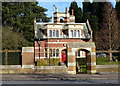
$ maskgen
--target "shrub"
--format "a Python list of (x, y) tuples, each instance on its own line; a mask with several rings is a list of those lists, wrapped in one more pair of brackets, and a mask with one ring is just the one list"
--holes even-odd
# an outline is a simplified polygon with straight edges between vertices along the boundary
[(47, 60), (41, 59), (37, 61), (37, 66), (48, 66), (49, 65), (49, 61)]
[(52, 65), (57, 66), (58, 66), (58, 65), (60, 61), (60, 59), (58, 58), (51, 58), (50, 60)]
[(52, 58), (51, 57), (50, 62), (49, 61), (49, 59), (41, 59), (37, 61), (37, 66), (49, 66), (49, 63), (52, 65), (54, 66), (58, 66), (58, 65), (60, 61), (60, 59), (56, 58)]

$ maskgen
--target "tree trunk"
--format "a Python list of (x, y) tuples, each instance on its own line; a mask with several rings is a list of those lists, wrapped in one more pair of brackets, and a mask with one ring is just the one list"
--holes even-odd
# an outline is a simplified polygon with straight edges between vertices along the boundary
[(8, 51), (9, 50), (5, 49), (5, 65), (8, 65)]
[(112, 56), (112, 52), (110, 50), (109, 55), (109, 61), (112, 62), (113, 61)]

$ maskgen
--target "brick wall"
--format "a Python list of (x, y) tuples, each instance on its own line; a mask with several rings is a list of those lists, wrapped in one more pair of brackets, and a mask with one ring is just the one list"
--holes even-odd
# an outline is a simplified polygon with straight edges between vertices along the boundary
[(33, 65), (34, 65), (34, 47), (22, 47), (22, 66)]

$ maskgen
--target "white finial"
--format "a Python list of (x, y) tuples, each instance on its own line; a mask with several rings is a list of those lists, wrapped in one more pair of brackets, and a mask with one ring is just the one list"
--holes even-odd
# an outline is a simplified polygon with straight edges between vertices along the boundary
[(54, 8), (55, 6), (56, 12), (58, 12), (58, 8), (54, 5), (53, 4)]
[(34, 23), (36, 23), (36, 18), (34, 18)]

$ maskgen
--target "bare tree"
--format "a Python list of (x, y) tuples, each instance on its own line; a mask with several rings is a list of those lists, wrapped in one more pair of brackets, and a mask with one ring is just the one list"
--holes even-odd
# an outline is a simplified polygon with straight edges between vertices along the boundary
[(102, 21), (101, 25), (100, 29), (101, 28), (99, 32), (98, 32), (96, 36), (97, 36), (96, 39), (97, 40), (96, 43), (99, 47), (101, 49), (108, 50), (110, 55), (110, 59), (108, 60), (112, 61), (112, 50), (116, 50), (118, 49), (120, 44), (119, 45), (118, 36), (119, 38), (118, 33), (118, 22), (115, 9), (113, 7), (111, 3), (110, 2), (107, 2), (103, 3), (102, 17)]

